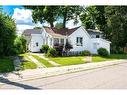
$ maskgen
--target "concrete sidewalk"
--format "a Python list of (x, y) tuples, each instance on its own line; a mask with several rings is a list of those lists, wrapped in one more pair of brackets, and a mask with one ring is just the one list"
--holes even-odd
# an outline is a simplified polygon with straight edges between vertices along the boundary
[[(81, 71), (89, 70), (98, 68), (110, 66), (114, 65), (123, 64), (126, 62), (127, 62), (127, 60), (116, 60), (112, 61), (98, 62), (84, 64), (76, 65), (66, 66), (60, 67), (44, 68), (31, 70), (19, 71), (16, 72), (15, 70), (15, 72), (7, 73), (0, 74), (0, 79), (7, 79), (11, 81), (19, 81), (30, 80), (34, 79), (47, 77), (59, 75), (69, 73)], [(2, 84), (1, 82), (0, 84)]]

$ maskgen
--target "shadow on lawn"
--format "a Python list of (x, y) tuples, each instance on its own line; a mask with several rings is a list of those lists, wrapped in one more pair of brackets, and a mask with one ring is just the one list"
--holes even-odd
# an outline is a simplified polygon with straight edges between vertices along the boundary
[(10, 85), (16, 86), (19, 87), (26, 89), (38, 89), (39, 91), (40, 88), (35, 87), (24, 84), (19, 83), (17, 82), (13, 82), (5, 78), (1, 77), (0, 78), (0, 82), (3, 83)]

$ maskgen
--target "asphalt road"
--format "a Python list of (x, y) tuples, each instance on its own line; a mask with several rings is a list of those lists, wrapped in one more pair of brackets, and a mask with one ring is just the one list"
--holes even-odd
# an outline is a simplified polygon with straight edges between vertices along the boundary
[(74, 73), (62, 75), (47, 78), (43, 78), (31, 80), (19, 82), (12, 82), (8, 80), (5, 83), (3, 82), (5, 81), (0, 81), (5, 84), (4, 85), (0, 85), (0, 89), (126, 89), (127, 87), (127, 62), (122, 64), (110, 66), (96, 69)]

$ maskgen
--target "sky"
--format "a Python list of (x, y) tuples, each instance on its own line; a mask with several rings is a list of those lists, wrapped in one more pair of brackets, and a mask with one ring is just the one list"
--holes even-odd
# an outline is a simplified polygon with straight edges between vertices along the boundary
[[(16, 22), (17, 30), (19, 33), (20, 34), (26, 29), (31, 29), (35, 27), (36, 26), (40, 26), (40, 27), (44, 25), (45, 26), (49, 26), (49, 24), (48, 23), (44, 23), (42, 24), (38, 23), (36, 24), (32, 22), (32, 10), (26, 9), (22, 6), (2, 6), (3, 12), (8, 14), (8, 15), (12, 16), (12, 17), (15, 21)], [(66, 26), (69, 28), (73, 28), (81, 25), (81, 21), (78, 21), (80, 22), (76, 25), (73, 24), (73, 22), (75, 21), (71, 20), (69, 21), (68, 21)]]

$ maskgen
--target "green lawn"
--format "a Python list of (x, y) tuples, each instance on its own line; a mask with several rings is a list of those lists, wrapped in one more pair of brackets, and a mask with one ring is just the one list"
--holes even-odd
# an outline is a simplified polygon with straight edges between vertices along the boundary
[[(57, 63), (63, 65), (61, 66), (72, 65), (80, 64), (87, 63), (85, 61), (85, 57), (81, 56), (78, 56), (74, 57), (60, 57), (50, 58), (51, 60), (56, 62)], [(108, 57), (94, 56), (92, 58), (92, 62), (96, 62), (107, 61), (119, 59), (127, 59), (127, 54), (113, 54)]]
[(28, 58), (28, 54), (26, 52), (25, 54), (21, 54), (19, 55), (22, 61), (22, 62), (21, 66), (23, 70), (26, 69), (36, 69), (37, 67), (37, 65)]
[(37, 55), (32, 55), (33, 57), (43, 64), (47, 67), (53, 67), (53, 65), (46, 60), (43, 59)]
[(2, 57), (4, 58), (0, 58), (0, 73), (6, 72), (10, 72), (14, 70), (13, 60), (9, 57)]
[(60, 57), (50, 58), (51, 60), (57, 63), (63, 65), (61, 66), (71, 65), (82, 64), (86, 61), (83, 60), (84, 58), (80, 56), (76, 57)]

